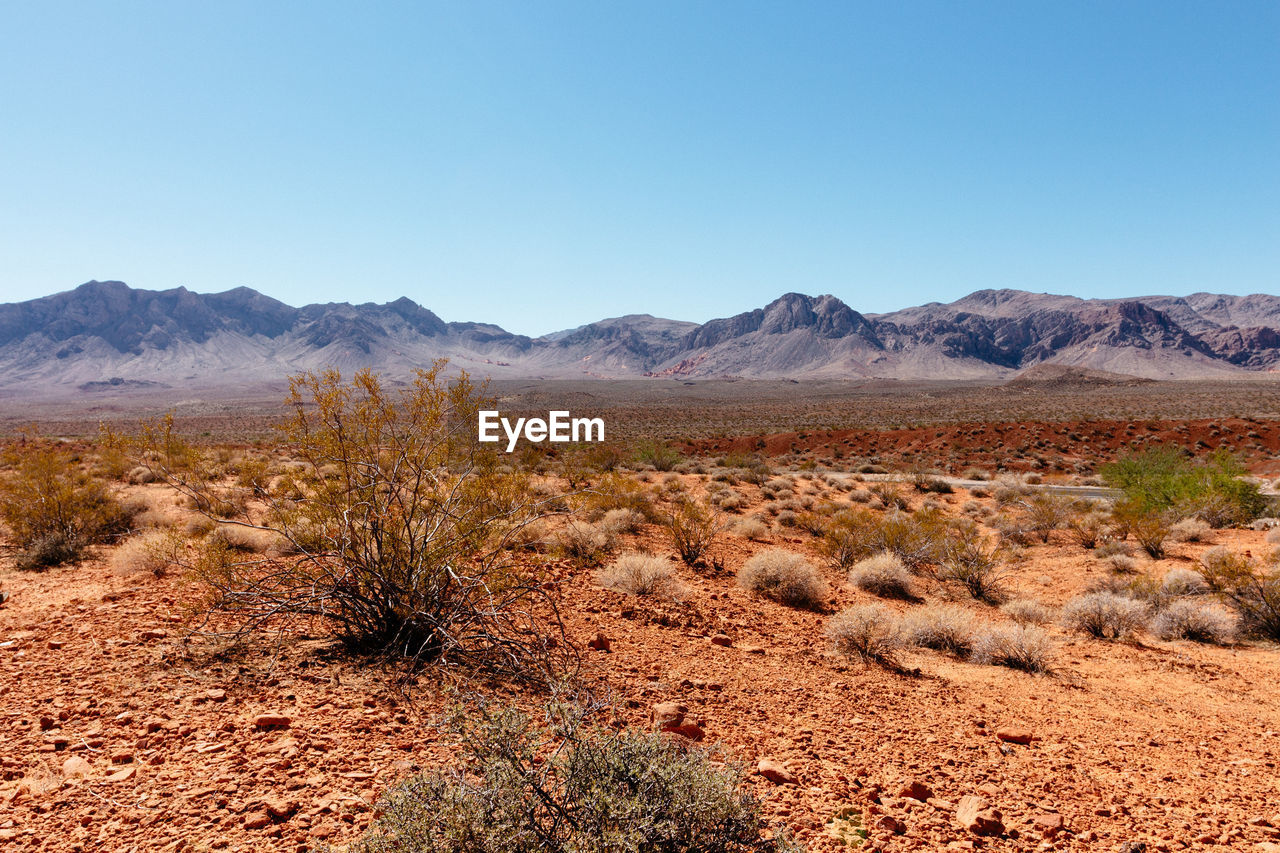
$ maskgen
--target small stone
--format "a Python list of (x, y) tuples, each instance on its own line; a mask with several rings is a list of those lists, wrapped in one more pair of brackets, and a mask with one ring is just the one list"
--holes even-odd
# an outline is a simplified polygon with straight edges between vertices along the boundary
[(587, 642), (588, 647), (594, 650), (606, 652), (611, 652), (611, 642), (607, 636), (601, 632), (597, 632), (595, 636)]
[(267, 815), (273, 818), (284, 819), (296, 812), (298, 808), (298, 804), (279, 798), (271, 798), (263, 801), (263, 808)]
[(798, 778), (780, 763), (768, 758), (763, 758), (758, 762), (757, 773), (773, 783), (792, 785), (798, 784)]
[(39, 719), (39, 726), (42, 731), (48, 731), (55, 728), (57, 724), (53, 717), (46, 715), (42, 715)]
[(222, 689), (210, 689), (203, 694), (202, 698), (206, 700), (220, 702), (226, 700), (226, 691)]
[(660, 730), (668, 730), (668, 727), (676, 727), (682, 723), (689, 709), (685, 706), (677, 702), (663, 702), (653, 706), (651, 713), (651, 720), (653, 725)]
[(903, 782), (897, 793), (898, 797), (914, 799), (922, 802), (927, 801), (933, 797), (933, 793), (927, 785), (919, 780), (912, 779)]
[(1023, 745), (1028, 745), (1035, 737), (1030, 731), (1020, 728), (1009, 727), (997, 730), (996, 736), (999, 740), (1011, 743)]
[(287, 728), (291, 726), (292, 718), (282, 713), (265, 713), (257, 715), (254, 719), (254, 726), (260, 728)]
[(134, 755), (132, 751), (124, 749), (112, 753), (110, 757), (112, 764), (126, 764), (134, 761)]
[(721, 633), (713, 635), (710, 639), (710, 644), (723, 647), (732, 647), (733, 643), (732, 639), (728, 636)]
[(1000, 812), (989, 807), (989, 803), (985, 798), (974, 795), (968, 795), (961, 798), (956, 808), (956, 819), (959, 824), (971, 833), (981, 836), (997, 836), (1005, 832)]
[(93, 770), (92, 765), (86, 760), (79, 756), (71, 756), (63, 762), (62, 768), (63, 776), (68, 779), (75, 778), (86, 778), (93, 774)]
[(49, 649), (54, 650), (59, 650), (63, 648), (65, 644), (64, 641), (58, 640), (50, 640), (47, 645)]
[(167, 632), (157, 629), (151, 629), (141, 632), (141, 636), (142, 640), (147, 641), (161, 640), (167, 637)]
[(264, 811), (253, 812), (245, 816), (243, 825), (245, 829), (254, 830), (264, 828), (271, 825), (272, 821), (270, 816)]
[(876, 819), (872, 825), (874, 829), (884, 832), (900, 835), (904, 833), (906, 828), (902, 821), (890, 815), (885, 814)]
[(136, 775), (136, 766), (130, 766), (107, 776), (105, 781), (113, 783), (128, 781)]

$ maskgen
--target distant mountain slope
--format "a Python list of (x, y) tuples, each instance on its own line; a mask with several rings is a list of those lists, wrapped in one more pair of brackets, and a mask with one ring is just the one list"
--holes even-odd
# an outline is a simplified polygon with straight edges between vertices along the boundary
[(405, 297), (386, 304), (316, 304), (295, 308), (246, 288), (200, 295), (181, 288), (164, 291), (135, 290), (120, 282), (94, 282), (38, 300), (0, 305), (0, 388), (21, 391), (91, 389), (98, 394), (155, 383), (187, 387), (263, 383), (300, 371), (335, 366), (347, 372), (366, 366), (400, 377), (440, 356), (473, 373), (501, 377), (574, 377), (1007, 378), (1036, 365), (1054, 365), (1150, 378), (1240, 377), (1275, 370), (1280, 358), (1280, 296), (1198, 294), (1099, 300), (1007, 290), (981, 290), (949, 304), (932, 303), (885, 314), (862, 314), (835, 297), (788, 293), (759, 309), (701, 324), (637, 315), (613, 318), (533, 339), (481, 322), (447, 322)]

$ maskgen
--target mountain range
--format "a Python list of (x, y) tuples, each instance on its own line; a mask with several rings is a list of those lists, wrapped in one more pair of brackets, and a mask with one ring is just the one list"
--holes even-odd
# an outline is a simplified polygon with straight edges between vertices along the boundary
[(120, 282), (90, 282), (69, 291), (25, 302), (0, 304), (0, 388), (16, 391), (95, 391), (144, 385), (199, 387), (257, 384), (332, 365), (347, 373), (366, 366), (390, 376), (404, 375), (440, 356), (476, 375), (498, 378), (793, 378), (1002, 379), (1038, 365), (1062, 365), (1156, 379), (1247, 377), (1276, 371), (1280, 356), (1280, 296), (1202, 294), (1098, 300), (1011, 290), (981, 290), (949, 304), (933, 303), (884, 314), (860, 313), (834, 296), (789, 293), (756, 310), (699, 324), (633, 314), (535, 338), (512, 334), (493, 324), (446, 321), (406, 297), (386, 304), (327, 303), (295, 308), (245, 287), (203, 295), (181, 288), (162, 291), (135, 290)]

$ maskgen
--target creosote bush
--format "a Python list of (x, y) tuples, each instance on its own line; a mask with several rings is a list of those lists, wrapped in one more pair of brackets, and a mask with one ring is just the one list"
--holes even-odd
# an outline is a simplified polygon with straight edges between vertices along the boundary
[(723, 527), (722, 523), (716, 512), (691, 497), (681, 496), (674, 501), (671, 512), (664, 518), (663, 523), (682, 561), (691, 566), (699, 564)]
[(1098, 591), (1075, 597), (1063, 606), (1061, 616), (1063, 626), (1069, 630), (1089, 635), (1101, 639), (1127, 639), (1143, 627), (1147, 618), (1147, 607), (1144, 603), (1112, 592)]
[[(284, 559), (237, 552), (211, 538), (207, 549), (191, 558), (193, 573), (208, 591), (208, 608), (231, 614), (238, 634), (299, 619), (323, 625), (355, 651), (392, 656), (416, 662), (483, 670), (500, 677), (543, 684), (571, 667), (575, 652), (565, 637), (553, 599), (538, 575), (511, 562), (509, 539), (543, 512), (551, 499), (535, 495), (525, 474), (506, 466), (492, 447), (476, 442), (477, 411), (488, 404), (465, 373), (448, 381), (442, 359), (397, 392), (387, 388), (371, 371), (361, 371), (348, 383), (335, 371), (292, 377), (288, 405), (292, 413), (280, 426), (282, 442), (305, 467), (292, 473), (290, 489), (303, 492), (304, 501), (278, 496), (269, 484), (255, 483), (263, 507), (252, 527), (281, 536), (295, 553)], [(218, 495), (218, 483), (201, 476), (201, 464), (173, 464), (171, 459), (191, 459), (167, 424), (147, 432), (154, 467), (185, 494), (196, 508), (208, 513)]]
[(738, 572), (738, 584), (744, 588), (789, 606), (811, 609), (818, 609), (826, 599), (827, 588), (818, 571), (803, 555), (783, 549), (773, 548), (755, 554), (746, 561)]
[(893, 666), (896, 662), (896, 654), (902, 643), (898, 627), (889, 611), (878, 603), (846, 608), (830, 618), (825, 629), (825, 634), (836, 652), (849, 657), (856, 657), (865, 662), (874, 662)]
[(850, 582), (859, 589), (877, 596), (908, 599), (913, 597), (912, 577), (899, 557), (889, 552), (882, 552), (857, 562), (850, 571)]
[(453, 712), (447, 725), (461, 743), (462, 761), (454, 768), (423, 773), (392, 788), (379, 805), (379, 818), (351, 850), (357, 853), (647, 853), (799, 853), (782, 834), (770, 841), (761, 837), (763, 822), (758, 803), (741, 788), (741, 775), (735, 770), (718, 768), (706, 750), (686, 747), (656, 732), (618, 731), (589, 724), (581, 706), (551, 705), (545, 729), (514, 709), (482, 707), (474, 713)]
[(597, 565), (616, 542), (612, 531), (601, 525), (593, 524), (577, 519), (569, 519), (556, 535), (556, 542), (561, 552), (579, 565)]
[(1202, 556), (1203, 576), (1211, 590), (1234, 607), (1241, 617), (1244, 632), (1280, 641), (1280, 569), (1273, 565), (1265, 570), (1258, 569), (1245, 557), (1218, 547), (1207, 550)]
[(645, 554), (631, 552), (622, 554), (600, 573), (599, 580), (602, 586), (624, 593), (643, 596), (650, 595), (672, 598), (679, 596), (679, 584), (671, 564), (666, 558)]
[(1005, 603), (1000, 608), (1002, 612), (1015, 622), (1019, 624), (1032, 624), (1039, 625), (1047, 623), (1053, 619), (1053, 610), (1038, 601), (1027, 599), (1016, 599)]
[(101, 480), (83, 470), (79, 460), (70, 451), (34, 438), (7, 447), (2, 458), (11, 471), (0, 479), (0, 517), (20, 551), (17, 561), (19, 569), (41, 569), (79, 560), (86, 546), (108, 541), (126, 532), (130, 526), (130, 515)]
[(181, 564), (185, 542), (175, 530), (150, 530), (125, 540), (113, 553), (109, 562), (113, 570), (125, 574), (147, 572), (159, 577), (164, 574), (169, 567)]

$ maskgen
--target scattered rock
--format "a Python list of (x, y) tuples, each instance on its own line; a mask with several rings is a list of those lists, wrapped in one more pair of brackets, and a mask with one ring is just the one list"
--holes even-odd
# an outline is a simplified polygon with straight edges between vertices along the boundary
[(723, 647), (732, 647), (733, 643), (732, 639), (728, 636), (722, 633), (718, 633), (710, 637), (710, 644)]
[(250, 812), (244, 819), (243, 825), (245, 829), (254, 830), (264, 828), (272, 824), (271, 817), (264, 811)]
[(167, 637), (167, 632), (159, 629), (151, 629), (141, 632), (141, 638), (145, 641), (153, 641), (163, 639)]
[(285, 819), (297, 811), (298, 807), (296, 803), (280, 798), (271, 798), (263, 801), (262, 806), (266, 814), (275, 819)]
[(257, 715), (254, 719), (254, 725), (258, 728), (287, 728), (291, 726), (292, 718), (282, 713), (264, 713)]
[(914, 799), (922, 802), (930, 800), (933, 796), (932, 790), (924, 783), (918, 780), (912, 779), (903, 782), (897, 793), (898, 797)]
[(127, 781), (133, 778), (136, 774), (136, 766), (130, 766), (107, 776), (105, 781), (113, 783)]
[(1036, 815), (1033, 819), (1033, 823), (1038, 831), (1043, 835), (1049, 838), (1053, 838), (1064, 828), (1065, 824), (1064, 818), (1060, 814), (1050, 813)]
[(884, 832), (900, 835), (904, 833), (906, 828), (902, 821), (890, 815), (885, 814), (877, 818), (872, 824), (872, 828)]
[(990, 807), (987, 799), (974, 795), (966, 795), (959, 800), (956, 810), (956, 819), (959, 824), (971, 833), (981, 836), (998, 836), (1004, 832), (1001, 813)]
[(606, 652), (611, 652), (611, 642), (607, 636), (601, 632), (597, 632), (595, 636), (587, 642), (588, 647), (594, 650)]
[(775, 784), (797, 785), (798, 778), (781, 764), (768, 758), (763, 758), (758, 762), (757, 773)]
[(131, 750), (124, 749), (115, 751), (111, 754), (110, 759), (112, 764), (126, 764), (134, 761), (134, 754)]
[(71, 756), (64, 761), (62, 765), (62, 771), (64, 778), (70, 779), (75, 778), (87, 778), (93, 774), (93, 767), (88, 761), (79, 756)]
[(1023, 745), (1028, 745), (1035, 737), (1031, 731), (1022, 728), (1008, 727), (997, 730), (996, 737), (1002, 741)]

